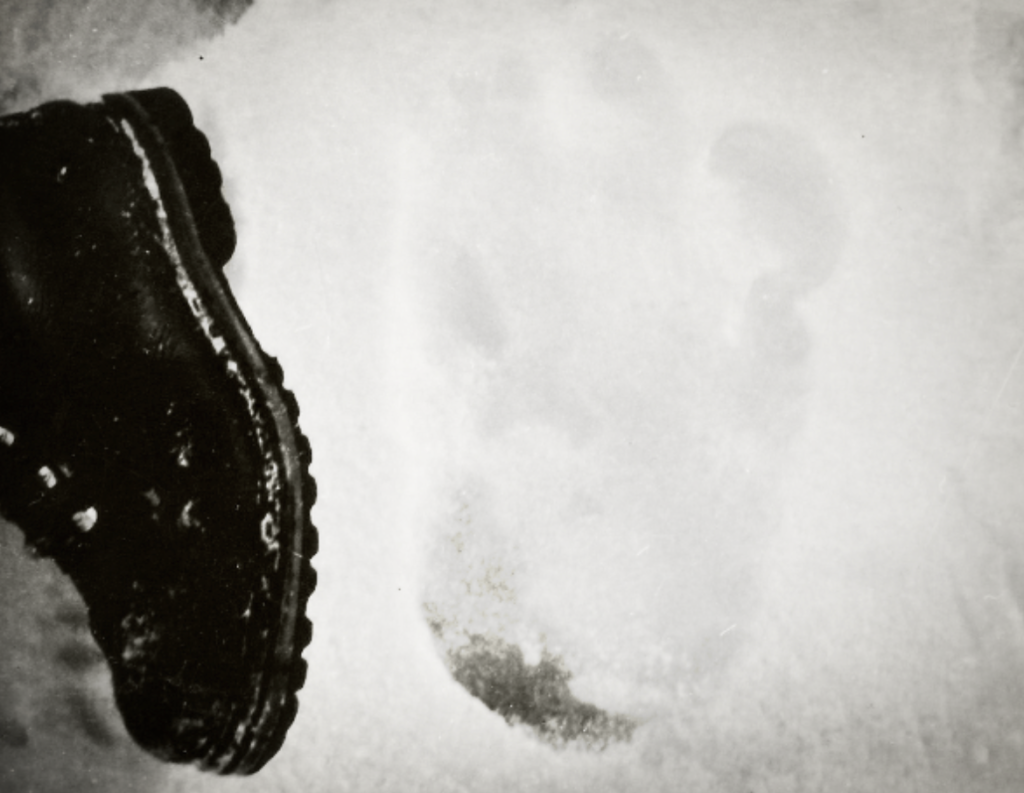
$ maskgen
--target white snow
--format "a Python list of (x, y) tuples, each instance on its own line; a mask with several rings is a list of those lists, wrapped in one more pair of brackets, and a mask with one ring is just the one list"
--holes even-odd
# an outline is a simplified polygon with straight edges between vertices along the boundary
[[(254, 779), (228, 783), (176, 768), (161, 783), (169, 790), (533, 791), (1012, 790), (1024, 782), (1024, 465), (1021, 99), (1024, 14), (961, 2), (482, 3), (259, 2), (239, 24), (146, 80), (181, 90), (213, 144), (240, 231), (231, 284), (263, 347), (280, 358), (313, 446), (321, 543), (309, 676), (297, 721), (280, 756)], [(546, 651), (563, 658), (577, 698), (638, 721), (633, 741), (598, 753), (555, 749), (506, 724), (453, 681), (426, 621), (424, 603), (451, 624), (516, 643), (533, 663)]]

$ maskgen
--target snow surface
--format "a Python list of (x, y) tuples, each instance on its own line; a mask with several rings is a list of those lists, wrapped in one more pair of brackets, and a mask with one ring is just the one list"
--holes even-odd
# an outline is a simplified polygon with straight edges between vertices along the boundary
[[(309, 674), (297, 721), (280, 756), (254, 779), (225, 781), (135, 760), (125, 765), (125, 789), (369, 791), (1015, 791), (1024, 783), (1024, 419), (1022, 242), (1024, 17), (996, 4), (850, 2), (262, 3), (218, 39), (201, 43), (145, 79), (183, 92), (211, 140), (239, 226), (239, 248), (229, 269), (236, 295), (264, 348), (280, 357), (314, 450), (321, 546)], [(475, 634), (519, 648), (527, 664), (558, 657), (575, 698), (635, 724), (630, 740), (555, 748), (523, 725), (512, 728), (455, 682), (445, 660)]]

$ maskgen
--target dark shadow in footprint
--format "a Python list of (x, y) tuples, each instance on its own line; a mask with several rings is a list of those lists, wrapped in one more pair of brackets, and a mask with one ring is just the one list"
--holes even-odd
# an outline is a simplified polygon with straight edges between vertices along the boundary
[(85, 609), (78, 605), (62, 605), (56, 611), (53, 618), (56, 622), (69, 628), (76, 631), (87, 631), (89, 627), (89, 622), (88, 613)]
[(236, 23), (249, 9), (253, 4), (254, 0), (192, 0), (200, 11), (210, 11), (214, 13), (224, 22), (228, 24)]
[(630, 741), (636, 725), (624, 717), (610, 714), (573, 697), (568, 684), (572, 676), (557, 660), (545, 652), (538, 664), (528, 665), (520, 648), (502, 641), (473, 634), (468, 644), (449, 652), (448, 663), (453, 676), (467, 691), (512, 725), (521, 724), (533, 729), (544, 742), (560, 748), (572, 743), (588, 749), (603, 750), (609, 743)]
[(730, 128), (719, 137), (710, 152), (711, 172), (730, 181), (738, 188), (746, 223), (766, 241), (778, 247), (787, 260), (786, 266), (775, 274), (779, 291), (784, 291), (795, 300), (824, 285), (834, 275), (846, 243), (848, 222), (844, 204), (828, 163), (811, 141), (794, 132), (769, 125), (741, 124)]
[(68, 710), (68, 715), (77, 728), (94, 744), (101, 747), (112, 747), (116, 742), (116, 736), (108, 727), (103, 716), (99, 712), (92, 701), (84, 692), (73, 690), (67, 692), (65, 696), (65, 704)]
[(83, 672), (103, 663), (104, 658), (100, 650), (93, 645), (77, 642), (69, 642), (59, 647), (56, 652), (55, 659), (60, 665), (74, 672)]
[(743, 305), (743, 334), (748, 363), (738, 384), (743, 416), (769, 435), (783, 441), (792, 436), (802, 424), (803, 395), (809, 387), (807, 365), (812, 357), (813, 337), (800, 309), (813, 292), (825, 286), (839, 268), (849, 236), (849, 222), (841, 188), (830, 164), (811, 140), (795, 131), (767, 124), (750, 123), (731, 126), (720, 135), (709, 151), (709, 171), (733, 187), (739, 214), (739, 229), (770, 255), (754, 263), (758, 269), (750, 283)]
[(29, 742), (29, 736), (26, 727), (19, 721), (10, 717), (0, 715), (0, 745), (15, 748), (22, 748), (27, 746)]

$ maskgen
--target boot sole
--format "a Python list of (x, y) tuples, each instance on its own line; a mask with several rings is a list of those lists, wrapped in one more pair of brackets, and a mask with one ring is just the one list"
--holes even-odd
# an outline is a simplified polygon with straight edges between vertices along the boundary
[(202, 246), (185, 188), (157, 122), (131, 94), (104, 95), (103, 101), (118, 119), (141, 162), (147, 189), (156, 203), (164, 245), (175, 268), (176, 283), (215, 355), (224, 362), (225, 374), (246, 399), (265, 463), (264, 488), (273, 507), (260, 529), (264, 545), (278, 554), (277, 570), (267, 575), (281, 611), (274, 630), (265, 640), (259, 688), (253, 692), (247, 709), (239, 708), (229, 721), (236, 727), (210, 739), (195, 762), (201, 769), (224, 774), (250, 774), (259, 770), (279, 749), (297, 711), (297, 692), (305, 681), (306, 664), (301, 655), (313, 632), (305, 613), (308, 597), (315, 587), (316, 575), (309, 561), (317, 551), (318, 534), (309, 517), (316, 495), (315, 483), (308, 470), (311, 459), (310, 445), (298, 428), (298, 407), (293, 395), (284, 388), (282, 371), (276, 360), (263, 352), (234, 299), (219, 268), (212, 265)]

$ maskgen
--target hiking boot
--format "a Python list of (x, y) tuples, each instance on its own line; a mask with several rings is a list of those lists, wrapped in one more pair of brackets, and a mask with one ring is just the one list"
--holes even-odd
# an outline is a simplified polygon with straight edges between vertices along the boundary
[(189, 762), (216, 773), (254, 773), (277, 752), (294, 717), (307, 666), (300, 655), (312, 636), (304, 608), (316, 581), (310, 562), (318, 536), (309, 519), (316, 488), (308, 472), (310, 449), (298, 426), (298, 409), (275, 360), (261, 351), (220, 270), (234, 251), (233, 219), (221, 195), (221, 175), (182, 97), (167, 89), (107, 95), (97, 104), (54, 103), (0, 119), (0, 510), (24, 532), (27, 545), (54, 561), (74, 582), (88, 608), (92, 632), (110, 664), (116, 701), (130, 734), (146, 750), (166, 761)]

